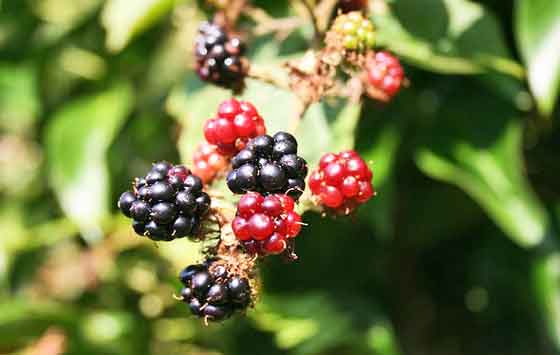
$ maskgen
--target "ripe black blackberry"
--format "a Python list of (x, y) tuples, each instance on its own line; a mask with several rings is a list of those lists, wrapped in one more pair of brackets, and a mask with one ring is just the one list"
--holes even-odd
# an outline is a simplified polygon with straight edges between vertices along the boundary
[(308, 170), (306, 161), (301, 157), (297, 156), (297, 141), (291, 134), (284, 132), (278, 132), (273, 137), (266, 135), (257, 136), (248, 143), (246, 147), (237, 154), (232, 160), (232, 169), (227, 178), (227, 185), (233, 193), (243, 194), (249, 191), (255, 191), (264, 194), (284, 193), (296, 200), (300, 197), (305, 188), (305, 180)]
[(202, 191), (203, 185), (200, 178), (193, 174), (185, 167), (180, 165), (174, 166), (167, 162), (159, 162), (154, 164), (152, 168), (145, 177), (135, 179), (133, 186), (133, 191), (124, 192), (119, 199), (118, 206), (124, 215), (133, 219), (132, 225), (135, 232), (140, 235), (146, 236), (155, 241), (167, 241), (187, 236), (198, 237), (201, 229), (201, 221), (207, 214), (210, 208), (211, 200), (208, 194)]
[(196, 39), (195, 48), (195, 53), (197, 65), (197, 73), (201, 80), (210, 82), (223, 87), (238, 90), (243, 87), (243, 81), (248, 69), (248, 61), (244, 56), (245, 50), (245, 46), (239, 37), (230, 34), (222, 27), (216, 24), (207, 22), (203, 22), (199, 28), (199, 33)]
[(230, 317), (233, 313), (245, 310), (251, 303), (251, 288), (248, 278), (232, 273), (228, 268), (226, 264), (216, 259), (210, 259), (202, 264), (196, 264), (186, 267), (179, 275), (180, 281), (184, 286), (181, 291), (181, 297), (183, 302), (187, 304), (192, 314), (205, 319), (205, 320), (220, 321)]

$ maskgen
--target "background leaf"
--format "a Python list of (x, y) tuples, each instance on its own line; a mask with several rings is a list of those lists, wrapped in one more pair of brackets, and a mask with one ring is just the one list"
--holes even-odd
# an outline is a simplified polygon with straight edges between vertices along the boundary
[(516, 17), (515, 22), (516, 37), (521, 53), (528, 68), (528, 79), (530, 88), (536, 99), (539, 110), (545, 115), (550, 115), (553, 110), (560, 88), (560, 2), (544, 0), (517, 0), (515, 10)]
[[(390, 7), (373, 15), (373, 21), (377, 25), (380, 45), (388, 48), (412, 63), (428, 70), (444, 73), (474, 74), (492, 70), (521, 78), (523, 70), (511, 57), (503, 39), (503, 35), (495, 18), (483, 6), (467, 0), (427, 0), (423, 1), (407, 0), (398, 0)], [(430, 16), (418, 16), (418, 13), (430, 12)]]
[(105, 160), (106, 151), (118, 132), (129, 112), (133, 103), (132, 89), (128, 84), (122, 83), (114, 87), (98, 94), (80, 98), (68, 104), (60, 111), (54, 114), (47, 130), (47, 141), (49, 173), (50, 181), (66, 215), (80, 226), (85, 237), (92, 242), (102, 236), (99, 224), (109, 213), (109, 183)]
[(18, 65), (4, 64), (0, 63), (0, 106), (2, 109), (0, 112), (0, 128), (17, 133), (29, 133), (29, 131), (37, 119), (40, 112), (41, 106), (39, 99), (37, 71), (33, 66), (22, 64)]
[(447, 97), (434, 127), (430, 127), (425, 143), (420, 147), (416, 155), (416, 161), (420, 169), (430, 176), (458, 185), (480, 204), (494, 221), (517, 243), (525, 247), (534, 246), (543, 239), (547, 229), (547, 218), (543, 207), (534, 195), (523, 172), (521, 149), (521, 123), (516, 118), (516, 113), (498, 99), (489, 95), (484, 96), (474, 86), (459, 95), (469, 95), (469, 103), (456, 96)]
[(176, 0), (135, 0), (133, 6), (129, 0), (108, 0), (104, 7), (102, 17), (102, 22), (107, 32), (107, 38), (106, 43), (107, 47), (110, 51), (117, 52), (123, 49), (130, 41), (134, 37), (143, 32), (171, 10)]

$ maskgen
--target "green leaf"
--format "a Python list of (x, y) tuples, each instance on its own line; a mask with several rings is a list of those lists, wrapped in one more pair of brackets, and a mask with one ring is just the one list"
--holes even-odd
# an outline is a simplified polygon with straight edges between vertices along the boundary
[(541, 316), (544, 320), (550, 336), (557, 348), (560, 348), (560, 290), (559, 286), (560, 276), (560, 253), (556, 252), (541, 255), (535, 259), (532, 270), (534, 286)]
[(171, 10), (175, 4), (175, 0), (136, 0), (132, 3), (128, 0), (109, 0), (104, 7), (102, 15), (102, 24), (105, 28), (107, 32), (106, 47), (113, 52), (117, 52), (126, 47), (133, 38), (153, 25)]
[(0, 64), (0, 128), (10, 131), (23, 133), (27, 133), (36, 120), (41, 108), (38, 92), (38, 83), (36, 69), (28, 65)]
[(391, 325), (386, 322), (381, 322), (372, 326), (369, 330), (367, 336), (368, 345), (374, 350), (375, 354), (386, 355), (400, 355), (401, 353), (398, 343), (397, 336), (394, 330)]
[(109, 212), (109, 183), (105, 156), (108, 148), (116, 136), (131, 108), (133, 101), (132, 88), (127, 84), (121, 84), (95, 95), (83, 97), (70, 102), (52, 117), (47, 128), (47, 135), (46, 139), (50, 182), (66, 215), (78, 225), (87, 240), (93, 241), (101, 236), (99, 224)]
[(521, 53), (528, 68), (528, 79), (530, 88), (536, 99), (538, 108), (543, 114), (548, 115), (552, 113), (560, 88), (560, 2), (547, 0), (517, 0), (515, 11), (515, 27), (516, 37)]
[(320, 353), (327, 349), (343, 343), (347, 339), (345, 335), (351, 333), (351, 321), (344, 312), (340, 312), (332, 301), (324, 295), (311, 293), (294, 296), (285, 295), (281, 297), (266, 296), (261, 299), (257, 307), (257, 311), (249, 313), (259, 329), (273, 333), (277, 346), (282, 349), (294, 349), (294, 354), (315, 354)]
[[(431, 127), (424, 143), (418, 150), (415, 158), (420, 169), (432, 177), (457, 185), (464, 190), (483, 207), (491, 218), (519, 245), (525, 247), (534, 246), (542, 241), (548, 227), (547, 217), (543, 207), (534, 194), (524, 173), (521, 151), (522, 127), (513, 110), (507, 104), (475, 87), (470, 90), (465, 87), (447, 100), (437, 116), (435, 126)], [(463, 97), (470, 97), (467, 102)]]
[[(480, 5), (466, 0), (397, 0), (392, 9), (374, 14), (373, 19), (377, 26), (379, 44), (390, 49), (412, 63), (428, 70), (443, 73), (473, 74), (493, 70), (520, 78), (523, 74), (523, 68), (511, 58), (496, 19)], [(428, 11), (431, 16), (417, 16)]]
[(361, 155), (371, 168), (374, 174), (373, 183), (376, 193), (375, 198), (367, 203), (364, 207), (359, 209), (359, 214), (365, 222), (373, 224), (374, 229), (384, 238), (389, 239), (392, 235), (394, 225), (392, 222), (392, 213), (394, 201), (395, 185), (392, 180), (396, 157), (401, 138), (397, 125), (393, 122), (389, 122), (376, 129), (371, 135), (371, 144), (367, 147), (360, 150)]

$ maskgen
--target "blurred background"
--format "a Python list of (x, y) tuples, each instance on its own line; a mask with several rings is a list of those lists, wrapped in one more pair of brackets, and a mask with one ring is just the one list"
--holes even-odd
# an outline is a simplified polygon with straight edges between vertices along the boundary
[[(308, 224), (297, 242), (299, 262), (289, 263), (270, 257), (261, 264), (262, 289), (259, 302), (249, 315), (206, 327), (171, 296), (179, 290), (177, 271), (200, 259), (199, 246), (184, 240), (155, 244), (133, 234), (128, 221), (117, 212), (115, 201), (134, 176), (143, 175), (155, 159), (187, 163), (201, 135), (201, 124), (230, 93), (200, 82), (193, 73), (192, 43), (199, 21), (212, 16), (208, 3), (185, 0), (1, 0), (0, 9), (0, 354), (302, 354), (456, 355), (463, 354), (555, 355), (560, 350), (560, 258), (558, 219), (560, 215), (560, 135), (557, 99), (560, 80), (560, 2), (547, 0), (419, 0), (370, 1), (379, 44), (400, 56), (411, 84), (387, 105), (368, 100), (357, 106), (335, 100), (316, 104), (308, 112), (297, 134), (305, 157), (313, 164), (323, 152), (354, 146), (373, 166), (377, 195), (352, 218), (327, 219), (310, 212), (303, 217)], [(250, 37), (250, 60), (264, 70), (280, 71), (282, 61), (303, 56), (313, 32), (299, 1), (253, 1), (273, 19), (301, 17), (301, 25), (288, 32), (244, 17), (239, 27)], [(294, 99), (292, 94), (250, 79), (243, 97), (254, 102), (272, 132), (287, 126)]]

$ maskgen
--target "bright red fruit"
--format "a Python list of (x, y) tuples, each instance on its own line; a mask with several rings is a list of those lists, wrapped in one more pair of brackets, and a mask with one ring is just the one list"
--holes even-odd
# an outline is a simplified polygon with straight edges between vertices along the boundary
[(228, 166), (229, 159), (220, 153), (216, 146), (208, 143), (201, 143), (197, 148), (193, 154), (193, 164), (192, 169), (194, 173), (202, 179), (204, 183), (209, 183), (221, 173), (225, 171)]
[(295, 204), (293, 199), (287, 195), (281, 194), (277, 194), (269, 195), (265, 197), (258, 193), (254, 192), (249, 192), (241, 197), (237, 207), (237, 215), (232, 222), (232, 228), (236, 237), (244, 246), (247, 252), (261, 255), (274, 254), (279, 254), (285, 251), (288, 245), (287, 238), (294, 238), (299, 234), (302, 224), (300, 215), (293, 211)]
[(204, 127), (204, 135), (208, 143), (216, 145), (219, 152), (226, 157), (230, 158), (244, 148), (249, 139), (266, 133), (264, 121), (255, 108), (251, 103), (244, 101), (238, 101), (234, 97), (221, 103), (218, 109), (217, 116), (206, 121)]
[(349, 150), (337, 154), (329, 153), (325, 154), (320, 160), (319, 167), (311, 173), (308, 180), (310, 189), (317, 202), (334, 212), (340, 214), (348, 214), (354, 210), (358, 205), (366, 202), (374, 195), (374, 191), (371, 181), (373, 174), (364, 160), (354, 151)]
[(397, 94), (401, 87), (405, 77), (403, 68), (399, 60), (391, 54), (387, 52), (382, 51), (377, 53), (366, 62), (366, 67), (369, 84), (382, 92), (390, 98)]

